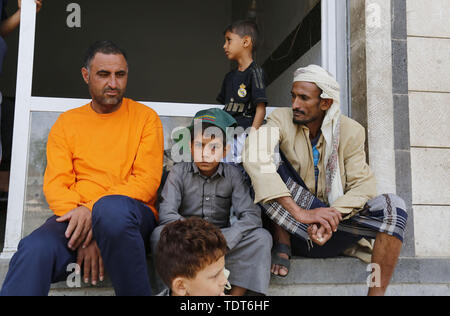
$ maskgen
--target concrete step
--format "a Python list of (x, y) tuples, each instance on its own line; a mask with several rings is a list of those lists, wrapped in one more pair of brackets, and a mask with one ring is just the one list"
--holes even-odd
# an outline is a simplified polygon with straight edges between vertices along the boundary
[[(367, 294), (367, 280), (370, 275), (367, 268), (368, 266), (357, 259), (349, 258), (315, 259), (294, 258), (291, 262), (291, 270), (287, 278), (272, 277), (269, 295), (276, 296), (362, 296)], [(397, 268), (387, 293), (390, 296), (450, 296), (450, 258), (400, 258)], [(52, 285), (50, 295), (59, 296), (63, 295), (72, 296), (88, 296), (115, 295), (110, 281), (106, 280), (99, 285), (95, 286), (81, 284), (81, 288), (70, 288), (63, 282)], [(8, 268), (8, 262), (0, 259), (0, 284), (2, 283)], [(151, 277), (152, 287), (156, 290), (160, 285), (153, 274)]]
[[(367, 282), (371, 275), (371, 269), (368, 265), (357, 259), (342, 257), (343, 258), (319, 259), (310, 259), (298, 258), (291, 261), (291, 270), (288, 278), (272, 278), (270, 289), (270, 295), (297, 296), (357, 296), (366, 295), (368, 291)], [(424, 295), (439, 296), (450, 296), (450, 258), (400, 258), (386, 295), (391, 296), (420, 296)]]
[[(271, 285), (269, 295), (272, 296), (366, 296), (368, 291), (366, 284), (330, 284), (328, 285), (286, 285), (288, 286)], [(450, 296), (450, 285), (440, 284), (391, 284), (386, 292), (386, 296)]]

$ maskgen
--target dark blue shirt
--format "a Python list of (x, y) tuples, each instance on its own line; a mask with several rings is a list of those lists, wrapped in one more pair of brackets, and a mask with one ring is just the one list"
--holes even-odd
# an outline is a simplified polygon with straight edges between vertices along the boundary
[[(5, 55), (6, 55), (7, 47), (5, 40), (0, 36), (0, 74), (2, 73), (3, 63)], [(7, 0), (0, 0), (0, 23), (1, 23), (7, 18), (6, 11)]]
[(222, 85), (222, 88), (217, 98), (218, 102), (225, 105), (224, 110), (234, 117), (238, 123), (239, 126), (246, 128), (252, 126), (256, 112), (257, 104), (263, 103), (267, 105), (267, 99), (265, 89), (265, 80), (263, 70), (254, 61), (245, 71), (233, 70), (226, 75)]

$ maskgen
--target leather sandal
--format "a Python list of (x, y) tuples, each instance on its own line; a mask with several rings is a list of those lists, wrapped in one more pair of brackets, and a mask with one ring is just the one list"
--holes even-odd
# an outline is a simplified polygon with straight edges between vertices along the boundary
[[(272, 250), (271, 260), (272, 265), (276, 265), (281, 266), (287, 270), (288, 272), (285, 276), (280, 275), (276, 275), (272, 273), (272, 275), (284, 278), (288, 276), (290, 269), (290, 265), (291, 253), (291, 249), (288, 245), (280, 243), (276, 244), (275, 244)], [(289, 259), (286, 259), (279, 256), (280, 252), (281, 253), (288, 255)]]

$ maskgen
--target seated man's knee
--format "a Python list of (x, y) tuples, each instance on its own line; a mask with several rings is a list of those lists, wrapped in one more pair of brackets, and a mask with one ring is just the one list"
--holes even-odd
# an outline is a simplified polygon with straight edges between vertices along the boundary
[(20, 241), (18, 248), (18, 252), (19, 252), (23, 255), (30, 255), (33, 259), (33, 261), (40, 257), (46, 258), (50, 258), (57, 254), (59, 251), (67, 246), (67, 242), (60, 236), (56, 236), (50, 232), (43, 229), (39, 229), (34, 232)]
[(394, 194), (384, 194), (378, 196), (371, 200), (367, 203), (371, 210), (380, 210), (384, 209), (389, 211), (384, 214), (391, 214), (395, 212), (397, 216), (403, 217), (406, 222), (408, 217), (406, 204), (404, 200), (400, 197)]
[(396, 211), (396, 213), (398, 217), (402, 217), (405, 223), (407, 222), (408, 216), (406, 204), (404, 200), (400, 197), (394, 194), (386, 194), (384, 195), (390, 208)]
[(94, 204), (92, 212), (92, 225), (94, 233), (100, 229), (102, 234), (109, 233), (117, 234), (118, 236), (131, 225), (133, 224), (133, 218), (132, 211), (134, 207), (134, 200), (128, 197), (124, 196), (113, 195), (104, 197)]

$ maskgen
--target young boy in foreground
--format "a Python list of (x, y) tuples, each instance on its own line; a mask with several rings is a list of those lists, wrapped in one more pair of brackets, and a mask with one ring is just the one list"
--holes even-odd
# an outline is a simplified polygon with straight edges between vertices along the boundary
[(175, 221), (165, 226), (161, 233), (161, 236), (157, 247), (156, 266), (157, 271), (163, 281), (169, 287), (158, 296), (219, 296), (224, 295), (224, 290), (228, 282), (225, 270), (225, 255), (227, 251), (227, 243), (220, 229), (204, 220), (196, 217), (192, 217), (188, 219)]
[[(165, 225), (174, 221), (195, 216), (199, 217), (215, 225), (220, 228), (227, 242), (228, 251), (226, 257), (226, 267), (231, 273), (229, 281), (232, 285), (231, 295), (244, 295), (247, 289), (257, 293), (267, 294), (270, 278), (270, 273), (272, 238), (268, 231), (262, 228), (261, 213), (260, 208), (254, 204), (250, 194), (250, 190), (240, 170), (234, 166), (220, 162), (227, 150), (227, 128), (237, 123), (229, 114), (219, 109), (211, 109), (197, 113), (191, 127), (191, 151), (194, 162), (185, 162), (177, 164), (171, 169), (162, 192), (162, 199), (159, 211), (160, 225)], [(157, 227), (152, 234), (152, 249), (157, 252), (156, 247), (162, 227)], [(230, 210), (233, 206), (237, 220), (230, 224)]]

